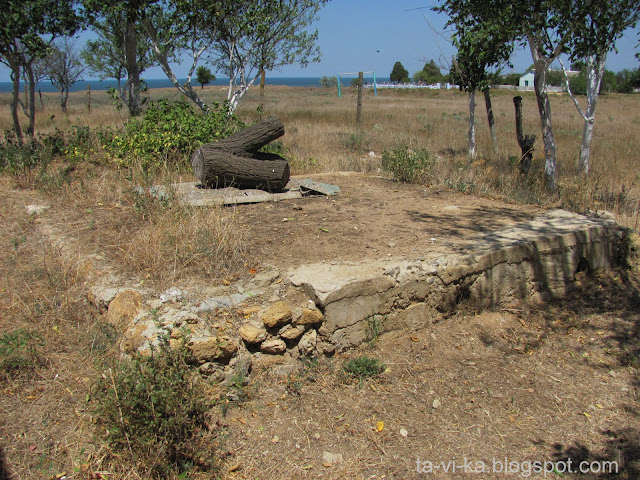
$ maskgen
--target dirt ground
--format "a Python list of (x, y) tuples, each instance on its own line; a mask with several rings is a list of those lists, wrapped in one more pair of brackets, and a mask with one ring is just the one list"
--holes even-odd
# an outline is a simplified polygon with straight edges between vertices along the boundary
[[(640, 478), (640, 404), (638, 400), (640, 344), (640, 278), (631, 270), (619, 270), (579, 278), (578, 290), (568, 298), (536, 306), (523, 305), (492, 311), (461, 310), (447, 316), (426, 319), (423, 329), (389, 332), (353, 351), (285, 366), (286, 358), (267, 356), (255, 361), (243, 402), (229, 401), (214, 427), (222, 442), (220, 473), (221, 478), (256, 479), (571, 478), (581, 479)], [(2, 244), (2, 333), (32, 318), (48, 331), (45, 340), (56, 346), (36, 378), (4, 387), (0, 395), (0, 442), (6, 466), (20, 478), (51, 478), (64, 467), (65, 457), (82, 464), (82, 452), (91, 450), (91, 420), (85, 402), (95, 370), (83, 336), (101, 317), (80, 304), (84, 302), (80, 286), (64, 287), (77, 277), (60, 270), (63, 280), (52, 285), (51, 276), (58, 268), (55, 251), (48, 247), (37, 222), (25, 214), (26, 203), (51, 203), (50, 214), (76, 242), (79, 255), (95, 253), (108, 257), (108, 244), (130, 225), (124, 217), (128, 205), (115, 206), (103, 199), (81, 209), (39, 193), (13, 190), (8, 182), (2, 185), (1, 221), (7, 235)], [(341, 186), (340, 196), (235, 207), (235, 218), (250, 234), (250, 254), (260, 262), (282, 268), (308, 262), (419, 255), (426, 249), (462, 249), (480, 233), (530, 219), (541, 210), (441, 190), (391, 183), (381, 178), (334, 174), (314, 178)], [(360, 381), (347, 377), (343, 362), (363, 355), (378, 358), (387, 366), (381, 375)], [(35, 289), (34, 277), (50, 287), (38, 299), (54, 313), (44, 315), (25, 299), (29, 288)], [(40, 463), (51, 457), (56, 469), (38, 475)], [(592, 467), (593, 473), (569, 474), (566, 468)], [(549, 472), (535, 473), (536, 462), (560, 462), (543, 465)], [(99, 217), (99, 236), (87, 223)], [(601, 462), (617, 462), (619, 473), (604, 472), (612, 466)], [(67, 478), (86, 478), (69, 470)], [(35, 277), (37, 265), (49, 266)]]
[(414, 258), (433, 251), (452, 252), (462, 250), (465, 246), (478, 239), (479, 235), (531, 219), (543, 210), (529, 205), (521, 206), (445, 190), (392, 182), (385, 178), (349, 172), (345, 173), (319, 174), (302, 177), (339, 186), (342, 192), (335, 196), (310, 196), (299, 200), (237, 206), (238, 219), (250, 232), (251, 239), (250, 246), (252, 255), (266, 262), (285, 268), (307, 263), (344, 260), (355, 261), (386, 256)]

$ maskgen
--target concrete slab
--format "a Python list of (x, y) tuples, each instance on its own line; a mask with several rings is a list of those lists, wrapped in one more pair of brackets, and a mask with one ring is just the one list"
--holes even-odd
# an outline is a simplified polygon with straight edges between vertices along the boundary
[(573, 288), (576, 273), (581, 269), (609, 268), (615, 260), (615, 251), (620, 232), (613, 220), (589, 218), (562, 210), (553, 210), (525, 222), (486, 234), (466, 248), (466, 252), (433, 252), (424, 244), (424, 255), (411, 259), (399, 257), (357, 262), (340, 262), (305, 264), (288, 271), (288, 279), (295, 286), (303, 289), (325, 314), (325, 320), (319, 331), (320, 338), (333, 344), (339, 349), (351, 348), (365, 340), (373, 322), (384, 329), (423, 325), (431, 322), (438, 312), (452, 310), (458, 303), (465, 301), (486, 307), (517, 299), (536, 302), (563, 295)]

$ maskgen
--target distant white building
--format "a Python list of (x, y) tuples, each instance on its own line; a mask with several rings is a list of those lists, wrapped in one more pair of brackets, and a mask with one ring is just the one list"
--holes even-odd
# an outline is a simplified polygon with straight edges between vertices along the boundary
[(519, 90), (534, 90), (534, 72), (531, 71), (526, 74), (520, 77), (519, 82)]
[[(531, 71), (526, 74), (520, 77), (519, 82), (518, 90), (531, 91), (535, 90), (534, 85), (534, 73), (535, 72)], [(562, 92), (566, 88), (562, 87), (547, 86), (548, 91), (553, 92)], [(580, 71), (567, 70), (566, 73), (568, 77), (573, 77), (580, 74)]]

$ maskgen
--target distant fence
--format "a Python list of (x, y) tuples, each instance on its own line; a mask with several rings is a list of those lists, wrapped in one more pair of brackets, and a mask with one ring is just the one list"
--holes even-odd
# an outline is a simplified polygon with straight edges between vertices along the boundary
[[(378, 89), (444, 89), (458, 89), (457, 85), (446, 83), (426, 84), (404, 83), (377, 83), (376, 85)], [(511, 85), (492, 85), (491, 88), (501, 90), (526, 91), (535, 91), (533, 86), (522, 87)], [(560, 93), (565, 91), (564, 87), (547, 86), (547, 91), (553, 93)], [(364, 88), (374, 88), (374, 85), (370, 83), (365, 83)]]

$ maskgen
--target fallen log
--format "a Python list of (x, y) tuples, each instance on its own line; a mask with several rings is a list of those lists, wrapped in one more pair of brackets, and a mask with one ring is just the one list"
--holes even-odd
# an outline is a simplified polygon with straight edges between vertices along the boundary
[(256, 153), (261, 148), (270, 142), (284, 135), (284, 126), (278, 117), (273, 116), (258, 122), (214, 143), (202, 146), (213, 151), (218, 150), (224, 150), (230, 153), (238, 155), (250, 155)]
[(289, 180), (290, 171), (288, 161), (277, 155), (258, 152), (260, 148), (284, 134), (284, 128), (281, 121), (276, 117), (270, 117), (217, 142), (203, 145), (192, 155), (191, 162), (194, 173), (204, 187), (209, 188), (221, 188), (231, 186), (238, 188), (261, 189), (269, 191), (282, 191)]
[[(290, 168), (288, 162), (277, 154), (259, 153), (252, 157), (247, 157), (235, 155), (223, 151), (219, 151), (213, 156), (193, 162), (195, 175), (200, 179), (202, 186), (206, 188), (215, 188), (234, 187), (242, 189), (260, 189), (271, 192), (282, 191), (288, 182), (290, 175)], [(196, 171), (195, 164), (201, 165), (202, 171)], [(198, 155), (197, 151), (194, 158)]]

